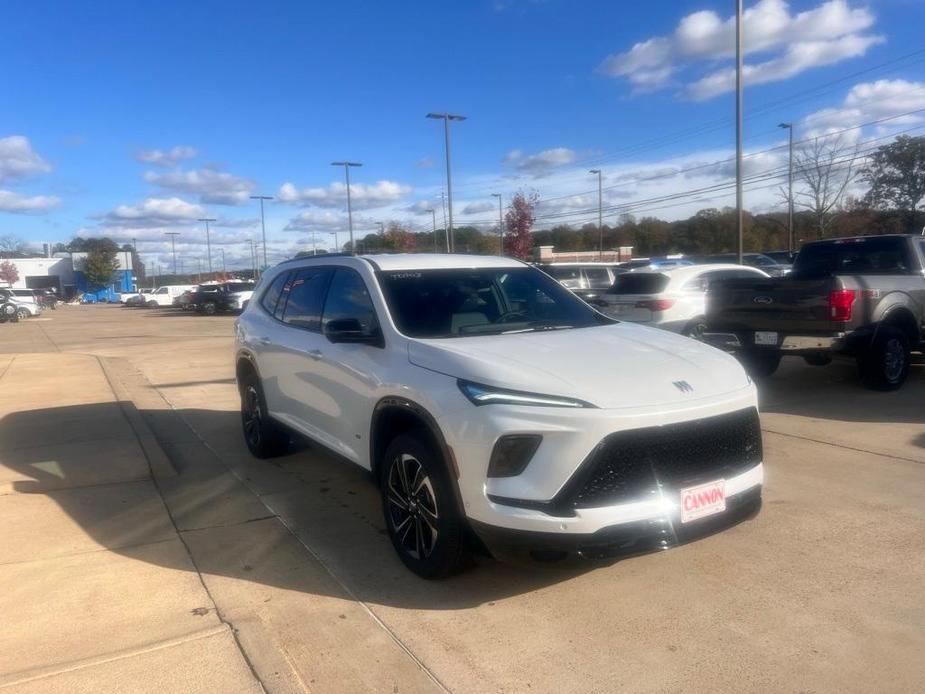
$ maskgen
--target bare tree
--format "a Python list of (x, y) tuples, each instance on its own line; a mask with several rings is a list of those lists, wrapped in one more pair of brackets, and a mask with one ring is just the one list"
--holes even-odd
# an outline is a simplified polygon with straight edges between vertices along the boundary
[(22, 239), (12, 234), (8, 234), (0, 236), (0, 257), (6, 256), (11, 258), (13, 254), (23, 253), (26, 249), (26, 246)]
[(800, 147), (794, 154), (794, 177), (798, 187), (794, 192), (794, 204), (811, 212), (818, 237), (824, 237), (850, 186), (860, 175), (858, 145), (845, 146), (840, 137), (833, 137), (820, 136)]

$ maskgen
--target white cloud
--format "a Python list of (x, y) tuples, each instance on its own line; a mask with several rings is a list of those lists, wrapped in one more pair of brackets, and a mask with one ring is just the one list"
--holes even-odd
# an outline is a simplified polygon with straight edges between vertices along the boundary
[(205, 204), (240, 205), (248, 202), (250, 193), (254, 190), (255, 184), (252, 180), (210, 168), (184, 171), (180, 170), (165, 173), (145, 172), (142, 178), (147, 182), (167, 190), (185, 194), (198, 195), (201, 202)]
[(181, 161), (195, 157), (199, 153), (196, 149), (190, 146), (175, 146), (167, 150), (153, 149), (139, 151), (135, 157), (137, 161), (153, 165), (167, 168), (171, 168), (177, 165)]
[(23, 136), (15, 135), (0, 139), (0, 182), (26, 179), (37, 174), (50, 172), (52, 167), (39, 156), (32, 148), (28, 138)]
[(108, 226), (120, 226), (138, 228), (164, 227), (190, 223), (204, 216), (205, 212), (201, 206), (187, 202), (177, 197), (169, 198), (149, 198), (136, 205), (120, 205), (112, 211), (102, 216), (103, 223)]
[(503, 162), (514, 167), (519, 171), (537, 177), (547, 175), (551, 170), (574, 162), (577, 156), (575, 151), (564, 147), (548, 149), (532, 155), (526, 155), (519, 149), (512, 150), (504, 157)]
[(0, 212), (34, 214), (39, 214), (47, 212), (60, 204), (60, 199), (56, 197), (40, 195), (36, 196), (26, 196), (10, 191), (4, 190), (0, 190)]
[(473, 202), (466, 205), (462, 208), (462, 214), (466, 215), (483, 213), (495, 210), (498, 204), (486, 201), (484, 202)]
[(404, 208), (402, 208), (402, 211), (417, 215), (427, 215), (431, 214), (431, 210), (441, 210), (441, 201), (439, 200), (433, 201), (419, 200)]
[(424, 157), (416, 162), (416, 167), (421, 169), (430, 168), (434, 167), (434, 161), (432, 157)]
[[(348, 231), (348, 221), (345, 215), (328, 211), (312, 210), (303, 212), (292, 218), (284, 228), (284, 231), (312, 231), (325, 232)], [(355, 217), (354, 219), (355, 231), (357, 225), (366, 222)]]
[[(759, 0), (743, 14), (746, 55), (765, 55), (768, 59), (745, 66), (746, 82), (751, 85), (787, 79), (814, 67), (831, 64), (862, 55), (873, 45), (882, 41), (882, 37), (863, 33), (874, 25), (875, 17), (868, 7), (852, 7), (847, 0), (828, 0), (809, 10), (792, 14), (787, 0)], [(702, 66), (706, 73), (698, 79), (684, 78), (688, 85), (682, 92), (684, 96), (698, 100), (708, 99), (734, 88), (734, 71), (725, 66), (717, 68), (717, 61), (727, 61), (735, 55), (735, 16), (721, 18), (715, 11), (703, 10), (684, 16), (672, 34), (652, 38), (636, 44), (627, 52), (611, 55), (597, 69), (608, 76), (628, 79), (637, 90), (653, 90), (669, 86), (678, 73), (692, 66)]]
[[(925, 82), (913, 82), (899, 79), (856, 84), (847, 94), (841, 106), (819, 110), (809, 115), (801, 121), (797, 136), (801, 138), (844, 129), (925, 108)], [(883, 130), (925, 122), (925, 114), (919, 113), (892, 119), (881, 124)]]
[[(312, 205), (325, 208), (346, 208), (346, 184), (337, 182), (332, 183), (326, 187), (319, 187), (298, 189), (294, 184), (286, 182), (282, 185), (276, 197), (280, 202), (302, 206)], [(373, 184), (351, 183), (351, 202), (353, 209), (371, 209), (388, 205), (410, 194), (412, 190), (411, 186), (388, 180), (381, 180)]]

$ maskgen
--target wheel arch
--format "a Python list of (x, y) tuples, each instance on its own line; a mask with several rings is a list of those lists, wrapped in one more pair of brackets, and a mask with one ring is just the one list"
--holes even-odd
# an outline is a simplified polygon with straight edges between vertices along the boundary
[(241, 391), (241, 385), (244, 379), (247, 375), (252, 374), (260, 380), (260, 373), (253, 355), (245, 351), (239, 351), (236, 358), (235, 365), (235, 373), (236, 381), (239, 392)]
[(882, 325), (886, 325), (897, 328), (905, 334), (909, 341), (910, 345), (913, 349), (922, 342), (921, 330), (911, 309), (903, 304), (899, 304), (891, 307), (886, 310), (879, 322)]

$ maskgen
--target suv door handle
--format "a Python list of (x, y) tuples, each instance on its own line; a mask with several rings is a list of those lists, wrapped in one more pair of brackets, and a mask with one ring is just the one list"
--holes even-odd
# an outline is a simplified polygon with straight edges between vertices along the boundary
[(316, 361), (323, 358), (323, 353), (319, 350), (315, 349), (313, 350), (309, 350), (308, 353), (309, 357)]

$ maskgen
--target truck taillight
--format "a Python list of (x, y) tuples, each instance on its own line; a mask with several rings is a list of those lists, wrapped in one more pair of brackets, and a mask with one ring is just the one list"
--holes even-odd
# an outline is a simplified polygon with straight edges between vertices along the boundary
[(847, 322), (851, 320), (852, 316), (852, 308), (857, 296), (856, 290), (844, 289), (830, 291), (829, 297), (829, 309), (831, 320)]
[(646, 300), (637, 302), (635, 307), (648, 309), (652, 311), (664, 311), (670, 309), (675, 304), (675, 300), (671, 299), (657, 299), (655, 300)]

